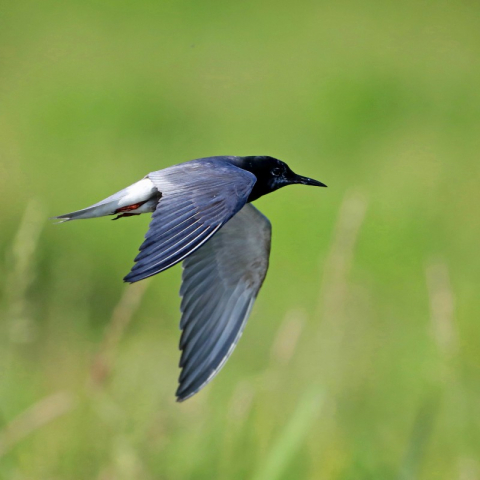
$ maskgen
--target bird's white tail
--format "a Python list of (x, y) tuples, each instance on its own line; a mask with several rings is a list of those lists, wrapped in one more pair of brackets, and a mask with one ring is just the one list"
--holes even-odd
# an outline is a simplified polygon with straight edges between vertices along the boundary
[(60, 223), (67, 221), (79, 219), (86, 219), (99, 217), (118, 214), (125, 214), (129, 215), (145, 213), (154, 211), (161, 196), (161, 194), (155, 187), (153, 183), (149, 178), (145, 178), (126, 188), (87, 208), (58, 216), (52, 219), (58, 219)]

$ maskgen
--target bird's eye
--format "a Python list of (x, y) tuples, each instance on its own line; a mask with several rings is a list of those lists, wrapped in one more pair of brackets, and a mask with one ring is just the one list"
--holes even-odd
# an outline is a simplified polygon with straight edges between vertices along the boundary
[(281, 169), (278, 167), (276, 167), (272, 169), (271, 173), (275, 176), (279, 176), (281, 173)]

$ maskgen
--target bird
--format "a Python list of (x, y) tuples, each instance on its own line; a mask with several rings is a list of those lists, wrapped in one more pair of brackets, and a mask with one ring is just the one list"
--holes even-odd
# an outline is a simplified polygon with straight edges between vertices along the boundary
[(152, 219), (131, 271), (123, 278), (126, 283), (134, 283), (159, 273), (182, 261), (181, 308), (180, 373), (176, 395), (177, 401), (181, 402), (195, 395), (213, 379), (224, 365), (239, 341), (255, 300), (264, 281), (268, 269), (271, 243), (271, 222), (251, 203), (259, 198), (288, 185), (297, 184), (326, 187), (321, 181), (295, 174), (285, 162), (269, 156), (216, 156), (192, 160), (149, 173), (143, 179), (89, 207), (53, 218), (60, 222), (115, 215), (114, 220), (152, 212)]

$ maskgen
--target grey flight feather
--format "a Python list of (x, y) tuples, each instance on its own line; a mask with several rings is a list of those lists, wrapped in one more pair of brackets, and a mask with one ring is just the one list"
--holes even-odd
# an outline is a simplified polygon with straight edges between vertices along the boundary
[(251, 173), (227, 163), (214, 159), (204, 159), (174, 166), (147, 175), (161, 195), (144, 241), (140, 248), (140, 252), (135, 259), (136, 263), (124, 280), (132, 283), (156, 274), (181, 261), (207, 241), (213, 235), (233, 216), (244, 206), (257, 178)]
[(182, 369), (176, 394), (178, 401), (186, 400), (210, 382), (222, 367), (234, 349), (241, 335), (255, 299), (264, 280), (268, 267), (271, 238), (271, 225), (268, 219), (251, 204), (247, 204), (223, 227), (206, 243), (184, 260), (181, 292), (182, 298), (182, 317), (180, 326), (182, 330), (180, 345), (182, 352), (180, 363)]

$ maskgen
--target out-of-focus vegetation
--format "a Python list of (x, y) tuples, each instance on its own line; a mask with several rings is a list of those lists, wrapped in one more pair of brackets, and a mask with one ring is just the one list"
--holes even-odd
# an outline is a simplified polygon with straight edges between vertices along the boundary
[[(3, 2), (0, 17), (0, 249), (1, 253), (0, 392), (0, 477), (7, 479), (316, 479), (480, 479), (480, 215), (480, 6), (473, 1), (399, 2), (148, 1), (128, 2), (56, 1)], [(289, 187), (256, 202), (274, 224), (271, 267), (240, 345), (220, 375), (200, 394), (181, 405), (173, 402), (177, 376), (180, 266), (133, 287), (122, 284), (150, 221), (146, 216), (113, 222), (103, 219), (53, 226), (47, 217), (87, 206), (137, 180), (148, 172), (194, 158), (219, 155), (272, 155), (288, 162), (295, 171), (326, 182), (328, 189)]]

